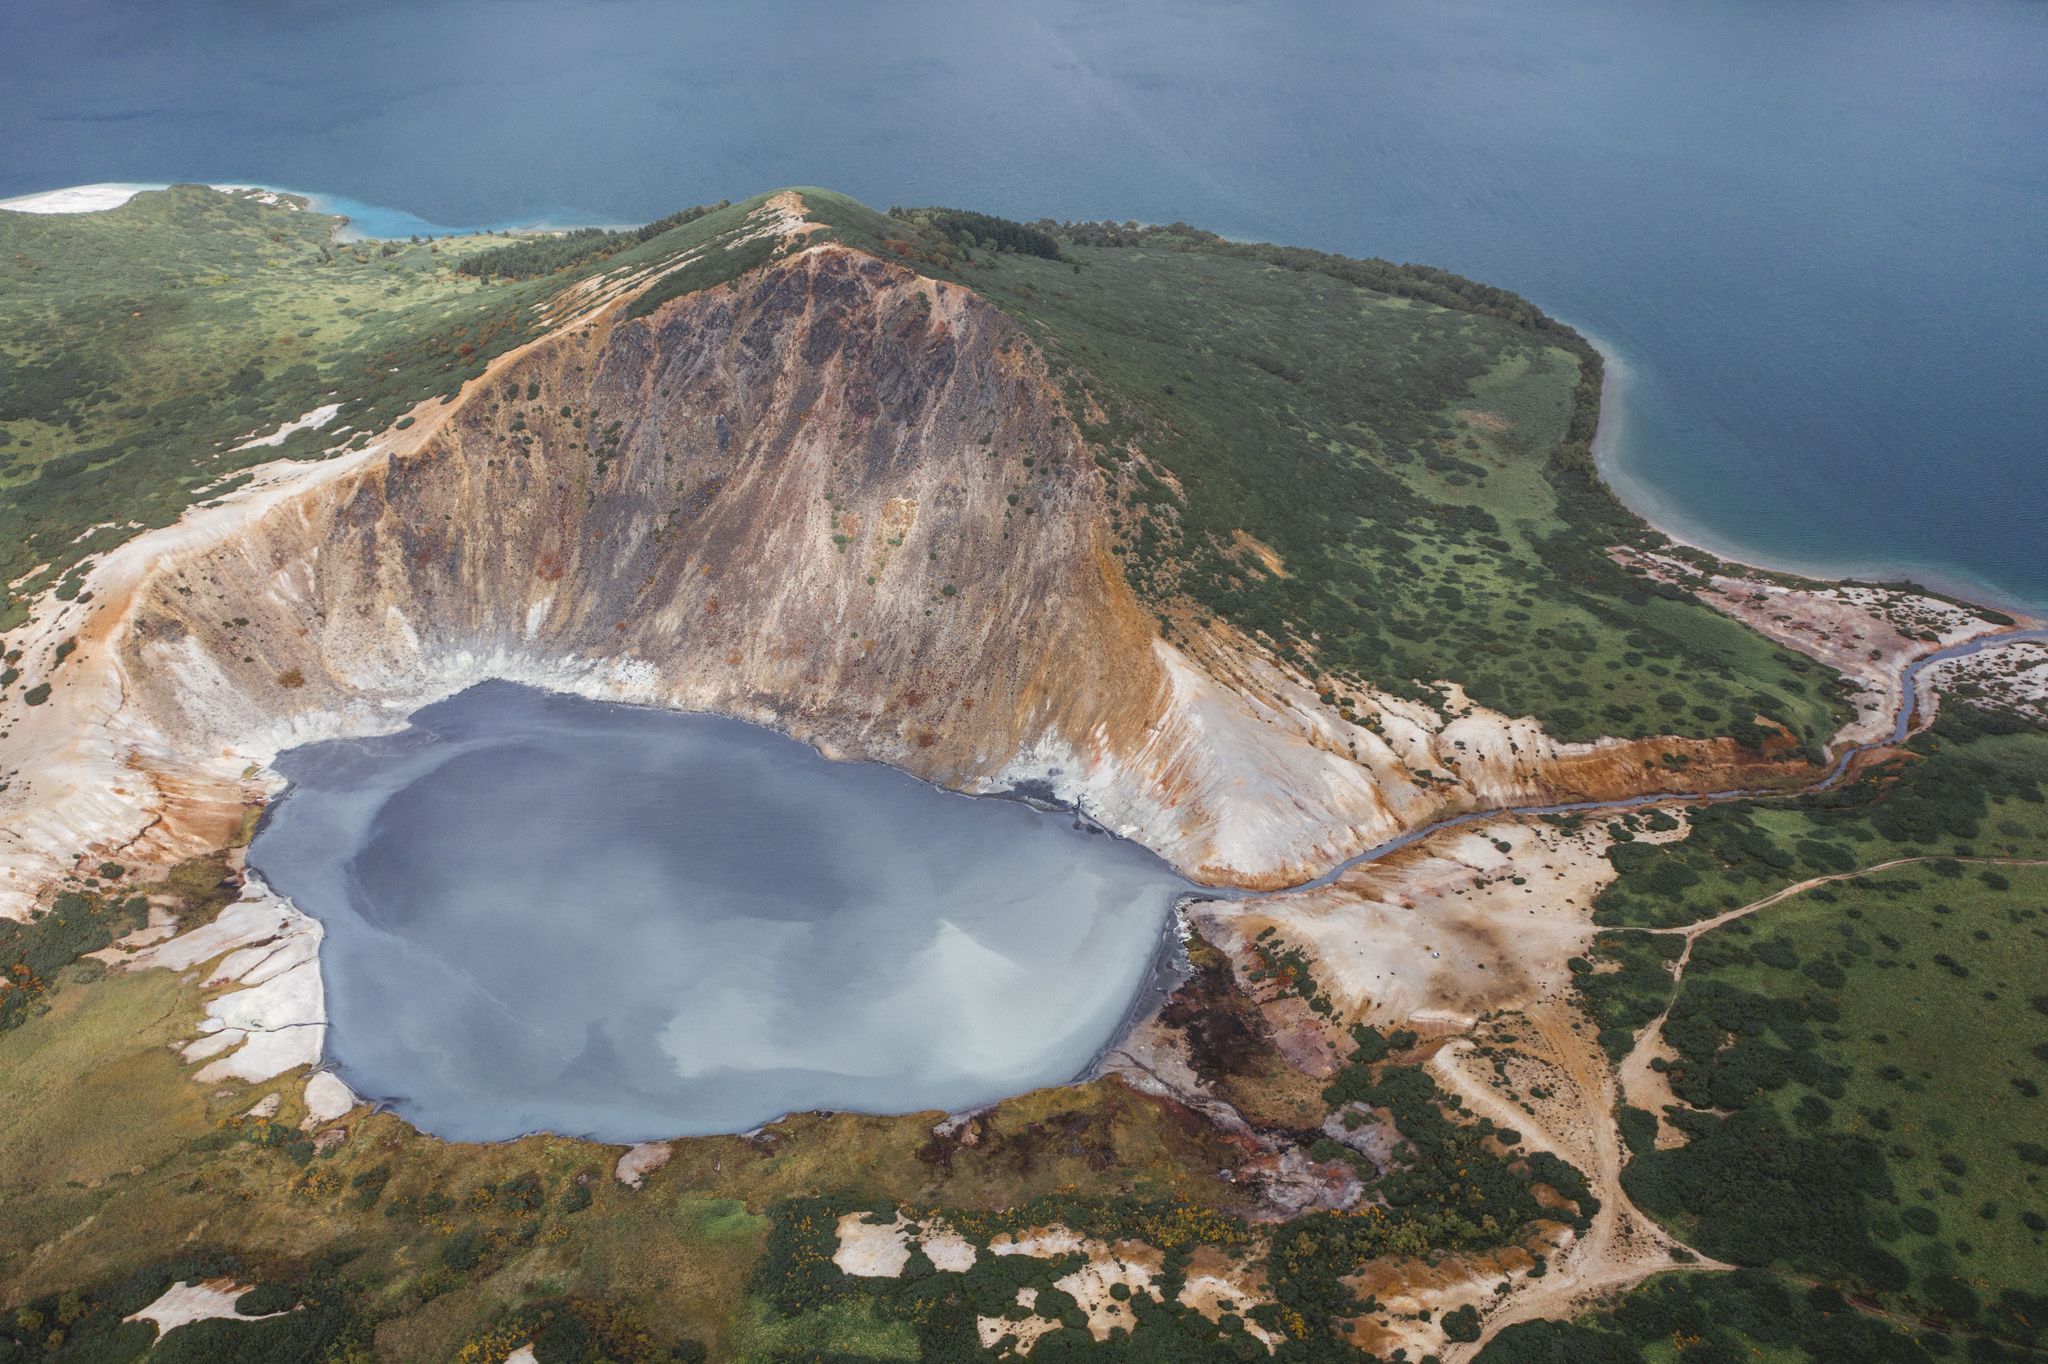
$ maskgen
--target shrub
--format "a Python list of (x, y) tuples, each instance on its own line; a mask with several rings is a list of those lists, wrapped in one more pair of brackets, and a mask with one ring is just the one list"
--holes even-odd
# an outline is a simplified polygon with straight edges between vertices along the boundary
[(349, 1323), (346, 1312), (337, 1306), (290, 1312), (256, 1322), (217, 1318), (191, 1323), (166, 1333), (148, 1354), (149, 1364), (297, 1364), (318, 1362)]
[(565, 1313), (552, 1319), (533, 1339), (533, 1354), (539, 1364), (582, 1364), (592, 1347), (593, 1342), (588, 1328), (576, 1317)]
[(1954, 1320), (1967, 1320), (1976, 1316), (1981, 1304), (1975, 1292), (1958, 1276), (1936, 1274), (1920, 1281), (1919, 1293), (1943, 1315)]
[(1870, 1201), (1893, 1193), (1883, 1156), (1868, 1139), (1831, 1132), (1794, 1136), (1768, 1107), (1756, 1106), (1725, 1117), (1675, 1110), (1670, 1120), (1691, 1139), (1681, 1148), (1641, 1153), (1623, 1169), (1622, 1185), (1643, 1210), (1662, 1219), (1685, 1214), (1697, 1219), (1693, 1243), (1707, 1254), (1739, 1264), (1764, 1265), (1782, 1259), (1799, 1266), (1852, 1279), (1883, 1291), (1897, 1291), (1908, 1282), (1905, 1266), (1869, 1239)]
[(1558, 1321), (1540, 1320), (1518, 1323), (1502, 1330), (1474, 1359), (1474, 1364), (1643, 1364), (1643, 1354), (1637, 1345), (1625, 1336)]
[(451, 1238), (443, 1248), (441, 1258), (444, 1265), (457, 1272), (466, 1273), (480, 1265), (488, 1252), (489, 1247), (487, 1238), (481, 1229), (470, 1228)]
[(390, 1165), (381, 1165), (371, 1170), (355, 1175), (350, 1182), (355, 1194), (355, 1204), (359, 1211), (367, 1211), (374, 1207), (381, 1196), (391, 1176)]
[(261, 1285), (242, 1295), (235, 1301), (235, 1311), (242, 1316), (264, 1316), (290, 1310), (298, 1301), (298, 1292), (290, 1285), (273, 1283)]

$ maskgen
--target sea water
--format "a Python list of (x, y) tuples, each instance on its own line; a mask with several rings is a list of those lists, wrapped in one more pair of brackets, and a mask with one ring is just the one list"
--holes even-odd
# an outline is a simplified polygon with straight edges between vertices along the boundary
[(2030, 0), (1686, 0), (1448, 0), (1427, 4), (1240, 3), (1192, 0), (990, 6), (666, 3), (662, 0), (448, 0), (332, 6), (77, 0), (0, 11), (0, 49), (15, 54), (0, 94), (0, 197), (98, 181), (249, 181), (345, 195), (370, 236), (518, 222), (642, 222), (680, 207), (792, 184), (830, 185), (875, 204), (950, 204), (1023, 217), (1183, 220), (1236, 236), (1439, 265), (1524, 294), (1606, 345), (1630, 371), (1602, 462), (1624, 495), (1663, 524), (1728, 553), (1823, 572), (1910, 573), (2048, 609), (2048, 159), (2048, 7)]
[(1121, 1025), (1170, 936), (1172, 901), (1191, 886), (1146, 849), (1017, 801), (958, 796), (876, 763), (834, 763), (798, 741), (731, 719), (608, 705), (494, 681), (416, 713), (409, 731), (380, 739), (327, 741), (283, 754), (274, 765), (294, 783), (251, 844), (249, 863), (325, 927), (321, 961), (331, 1022), (327, 1055), (350, 1086), (445, 1140), (494, 1140), (540, 1130), (612, 1141), (743, 1130), (792, 1110), (954, 1111), (1077, 1076)]

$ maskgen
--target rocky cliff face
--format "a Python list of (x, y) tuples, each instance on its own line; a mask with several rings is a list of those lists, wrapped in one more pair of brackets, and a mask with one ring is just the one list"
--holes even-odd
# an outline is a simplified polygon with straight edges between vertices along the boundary
[[(958, 789), (991, 790), (1038, 782), (1209, 883), (1284, 887), (1451, 810), (1728, 785), (1745, 776), (1730, 744), (1556, 745), (1530, 722), (1454, 705), (1452, 717), (1388, 699), (1384, 737), (1344, 722), (1258, 648), (1216, 627), (1186, 651), (1165, 644), (1108, 550), (1098, 473), (1023, 332), (980, 296), (839, 246), (799, 247), (787, 259), (627, 322), (616, 294), (496, 367), (453, 404), (421, 410), (417, 426), (352, 457), (281, 468), (220, 506), (130, 543), (94, 570), (89, 603), (42, 602), (30, 664), (75, 639), (48, 705), (15, 721), (0, 892), (18, 915), (49, 876), (85, 852), (164, 858), (217, 842), (267, 786), (259, 770), (278, 750), (324, 736), (395, 729), (416, 706), (489, 677), (759, 721), (845, 757), (881, 760)], [(1693, 765), (1683, 773), (1656, 759), (1682, 750)]]

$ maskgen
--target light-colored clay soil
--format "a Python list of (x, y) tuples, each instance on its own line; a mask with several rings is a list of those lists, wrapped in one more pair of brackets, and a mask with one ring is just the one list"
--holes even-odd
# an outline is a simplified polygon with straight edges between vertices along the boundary
[(233, 1279), (221, 1278), (191, 1284), (175, 1283), (156, 1301), (125, 1319), (131, 1321), (150, 1320), (157, 1324), (160, 1335), (187, 1324), (206, 1319), (260, 1320), (264, 1317), (244, 1317), (235, 1310), (235, 1303), (240, 1296), (252, 1290), (254, 1284), (237, 1284)]
[(2007, 707), (2048, 724), (2048, 642), (2022, 641), (2003, 646), (1988, 646), (1975, 655), (1938, 662), (1923, 671), (1922, 678), (1933, 692)]
[(1894, 731), (1902, 699), (1904, 675), (1913, 663), (1944, 647), (2032, 624), (2008, 627), (1990, 623), (1969, 611), (1936, 598), (1871, 586), (1841, 586), (1816, 590), (1785, 587), (1762, 576), (1701, 575), (1692, 566), (1668, 556), (1618, 549), (1611, 552), (1618, 562), (1647, 570), (1647, 576), (1689, 588), (1706, 604), (1835, 669), (1862, 688), (1854, 701), (1859, 715), (1839, 731), (1830, 744), (1833, 751), (1880, 741)]
[(672, 1154), (672, 1146), (666, 1142), (648, 1142), (638, 1144), (628, 1149), (617, 1162), (614, 1174), (620, 1184), (638, 1190), (649, 1175), (667, 1164)]
[[(1591, 945), (1591, 901), (1615, 875), (1604, 854), (1611, 841), (1605, 823), (1588, 821), (1574, 834), (1533, 818), (1506, 817), (1444, 831), (1347, 872), (1327, 887), (1240, 900), (1198, 902), (1185, 911), (1190, 924), (1231, 959), (1246, 992), (1272, 1006), (1275, 988), (1248, 979), (1258, 962), (1259, 935), (1270, 927), (1278, 941), (1304, 950), (1316, 979), (1338, 1010), (1325, 1032), (1326, 1044), (1349, 1052), (1342, 1030), (1354, 1022), (1413, 1027), (1425, 1033), (1463, 1031), (1483, 1012), (1523, 1006), (1570, 987), (1566, 961)], [(1684, 837), (1686, 822), (1680, 813), (1678, 830), (1638, 834), (1639, 841), (1658, 842)], [(1293, 1010), (1269, 1014), (1277, 1029), (1301, 1022)]]

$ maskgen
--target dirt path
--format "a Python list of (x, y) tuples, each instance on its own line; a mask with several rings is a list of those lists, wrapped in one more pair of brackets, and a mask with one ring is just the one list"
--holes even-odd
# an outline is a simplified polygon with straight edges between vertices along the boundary
[[(1949, 859), (1924, 856), (1895, 860), (1852, 871), (1826, 875), (1795, 883), (1769, 896), (1716, 917), (1683, 927), (1637, 931), (1685, 937), (1685, 946), (1672, 967), (1674, 985), (1673, 1004), (1693, 947), (1702, 934), (1812, 889), (1835, 882), (1854, 879), (1890, 869), (1934, 860), (1949, 860), (1993, 866), (2048, 866), (2048, 859), (1993, 858), (1979, 857)], [(1661, 1116), (1666, 1105), (1676, 1102), (1664, 1077), (1649, 1064), (1656, 1055), (1672, 1059), (1660, 1036), (1672, 1005), (1668, 1007), (1638, 1033), (1635, 1045), (1617, 1068), (1623, 1100), (1659, 1116), (1658, 1146), (1665, 1149), (1682, 1143), (1678, 1135)]]
[(1588, 1232), (1564, 1255), (1554, 1257), (1550, 1272), (1542, 1279), (1527, 1279), (1484, 1318), (1480, 1340), (1469, 1344), (1446, 1343), (1439, 1353), (1445, 1364), (1465, 1364), (1505, 1327), (1538, 1318), (1568, 1318), (1594, 1297), (1633, 1285), (1657, 1273), (1677, 1268), (1735, 1269), (1701, 1255), (1692, 1264), (1680, 1264), (1670, 1252), (1686, 1247), (1633, 1206), (1618, 1181), (1623, 1163), (1618, 1128), (1610, 1117), (1616, 1101), (1615, 1078), (1607, 1059), (1588, 1033), (1570, 1026), (1580, 1011), (1561, 1001), (1554, 1006), (1533, 1008), (1524, 1012), (1579, 1095), (1578, 1116), (1588, 1130), (1582, 1134), (1551, 1133), (1554, 1142), (1579, 1162), (1601, 1207)]
[[(1738, 1267), (1703, 1256), (1686, 1265), (1672, 1259), (1670, 1251), (1684, 1246), (1631, 1204), (1618, 1182), (1623, 1162), (1618, 1129), (1610, 1115), (1623, 1097), (1660, 1114), (1659, 1146), (1679, 1144), (1678, 1134), (1661, 1125), (1662, 1105), (1675, 1101), (1662, 1077), (1649, 1067), (1649, 1058), (1661, 1049), (1660, 1032), (1669, 1009), (1641, 1030), (1629, 1055), (1614, 1069), (1586, 1032), (1571, 1030), (1575, 1007), (1532, 1008), (1525, 1013), (1582, 1098), (1578, 1109), (1592, 1123), (1591, 1141), (1550, 1132), (1551, 1144), (1577, 1158), (1591, 1157), (1588, 1180), (1603, 1207), (1586, 1236), (1542, 1280), (1530, 1280), (1484, 1319), (1480, 1341), (1467, 1345), (1448, 1344), (1439, 1352), (1446, 1364), (1465, 1364), (1505, 1327), (1537, 1318), (1566, 1318), (1600, 1295), (1629, 1287), (1656, 1273), (1674, 1269), (1728, 1270)], [(1681, 981), (1695, 940), (1706, 932), (1816, 887), (1916, 863), (1942, 859), (1919, 856), (1804, 880), (1724, 915), (1680, 928), (1644, 930), (1685, 936), (1685, 948), (1673, 968), (1674, 982)], [(2048, 859), (1972, 858), (1954, 860), (2005, 866), (2048, 866)]]

